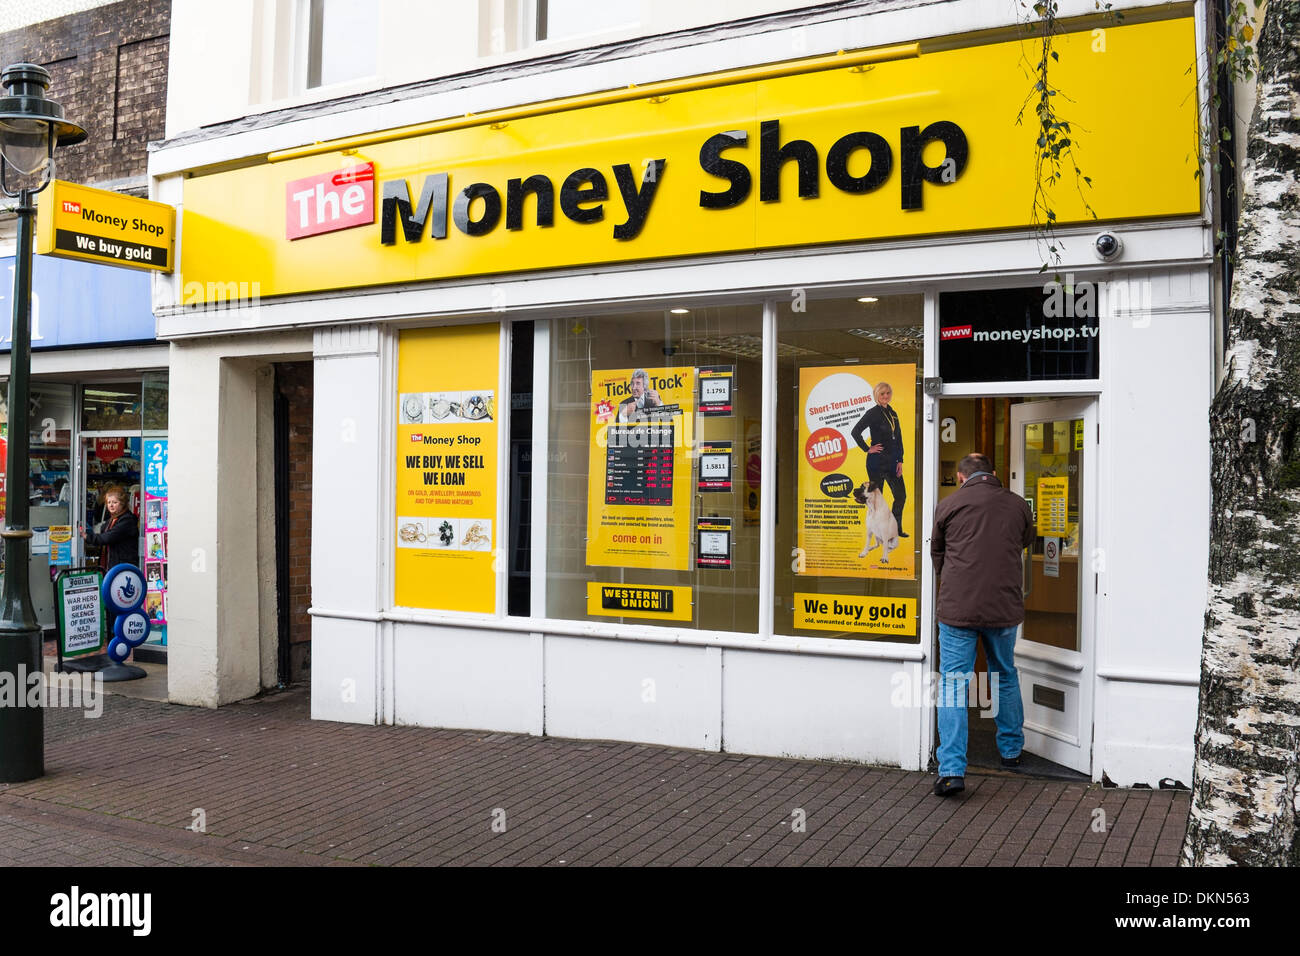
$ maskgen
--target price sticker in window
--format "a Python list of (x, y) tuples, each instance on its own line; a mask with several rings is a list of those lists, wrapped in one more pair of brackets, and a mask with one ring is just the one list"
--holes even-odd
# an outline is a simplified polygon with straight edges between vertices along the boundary
[(733, 415), (732, 387), (735, 374), (735, 365), (723, 366), (700, 367), (697, 372), (699, 384), (699, 397), (698, 406), (700, 415), (722, 417)]
[(731, 569), (732, 565), (731, 553), (732, 529), (731, 518), (701, 517), (696, 522), (697, 537), (696, 568)]
[(732, 441), (703, 441), (700, 447), (697, 492), (731, 492), (733, 487), (732, 470)]

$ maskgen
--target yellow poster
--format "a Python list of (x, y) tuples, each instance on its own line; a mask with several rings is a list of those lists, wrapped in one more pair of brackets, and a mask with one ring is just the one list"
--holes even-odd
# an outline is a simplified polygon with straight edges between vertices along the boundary
[(794, 626), (798, 628), (837, 631), (853, 631), (881, 633), (897, 636), (915, 636), (917, 629), (917, 600), (912, 598), (875, 597), (833, 594), (819, 594), (796, 592), (794, 596)]
[(685, 621), (692, 621), (692, 588), (682, 586), (655, 586), (616, 584), (597, 582), (589, 582), (587, 586), (587, 613), (594, 616), (627, 617)]
[(693, 368), (644, 368), (593, 371), (586, 561), (588, 565), (676, 570), (688, 569), (691, 537), (693, 403), (695, 391)]
[(498, 530), (494, 526), (497, 507), (499, 326), (491, 324), (403, 331), (399, 341), (397, 400), (395, 597), (398, 606), (495, 614), (496, 578), (493, 553)]
[(916, 367), (913, 363), (849, 367), (842, 366), (800, 368), (797, 525), (802, 575), (913, 580), (915, 574), (913, 540), (916, 530), (913, 502), (916, 422), (915, 413)]
[(1040, 477), (1037, 482), (1037, 508), (1036, 531), (1039, 536), (1065, 536), (1068, 532), (1068, 477)]

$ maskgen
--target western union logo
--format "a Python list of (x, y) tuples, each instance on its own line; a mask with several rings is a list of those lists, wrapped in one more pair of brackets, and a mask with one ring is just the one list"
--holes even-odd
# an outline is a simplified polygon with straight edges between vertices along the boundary
[(604, 610), (650, 612), (672, 614), (674, 593), (671, 589), (657, 588), (614, 586), (603, 587), (601, 589), (601, 605)]

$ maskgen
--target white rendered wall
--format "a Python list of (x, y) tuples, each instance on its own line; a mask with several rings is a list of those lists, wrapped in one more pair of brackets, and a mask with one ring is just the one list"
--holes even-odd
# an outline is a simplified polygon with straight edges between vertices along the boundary
[(911, 692), (920, 686), (920, 663), (731, 650), (725, 651), (722, 689), (725, 750), (732, 752), (814, 759), (843, 760), (920, 770), (928, 748), (920, 745), (921, 707), (926, 705), (925, 697)]
[[(391, 709), (394, 723), (503, 731), (588, 739), (615, 739), (694, 749), (815, 759), (847, 760), (920, 770), (929, 751), (920, 739), (921, 709), (928, 701), (910, 691), (920, 687), (921, 662), (716, 646), (406, 622), (392, 623), (392, 682), (378, 681), (385, 700), (373, 704), (376, 713)], [(351, 629), (349, 640), (313, 647), (315, 668), (326, 668), (330, 677), (313, 686), (313, 706), (319, 693), (336, 696), (335, 690), (368, 632), (368, 622), (338, 622)], [(369, 722), (359, 705), (353, 722)]]
[(546, 729), (549, 734), (565, 737), (619, 739), (703, 750), (721, 749), (721, 650), (717, 648), (552, 636), (546, 639), (545, 656)]
[(394, 625), (392, 709), (394, 723), (537, 734), (543, 733), (543, 637), (534, 633), (405, 624)]
[(1149, 287), (1151, 308), (1103, 320), (1103, 391), (1100, 440), (1099, 541), (1105, 568), (1098, 576), (1097, 711), (1094, 741), (1094, 778), (1105, 775), (1116, 784), (1157, 783), (1166, 776), (1190, 785), (1208, 568), (1210, 439), (1208, 413), (1214, 386), (1213, 325), (1208, 267), (1135, 274), (1132, 279)]

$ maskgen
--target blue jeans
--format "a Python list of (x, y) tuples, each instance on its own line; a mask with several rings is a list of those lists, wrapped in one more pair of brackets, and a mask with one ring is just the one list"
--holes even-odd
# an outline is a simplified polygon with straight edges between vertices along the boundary
[(937, 722), (939, 734), (937, 754), (940, 777), (960, 777), (965, 775), (968, 737), (968, 684), (974, 668), (977, 638), (983, 638), (991, 683), (996, 674), (998, 699), (995, 715), (997, 748), (1003, 757), (1014, 757), (1020, 754), (1023, 746), (1023, 707), (1013, 654), (1018, 627), (972, 629), (955, 627), (939, 622), (939, 641), (942, 672), (937, 692)]

